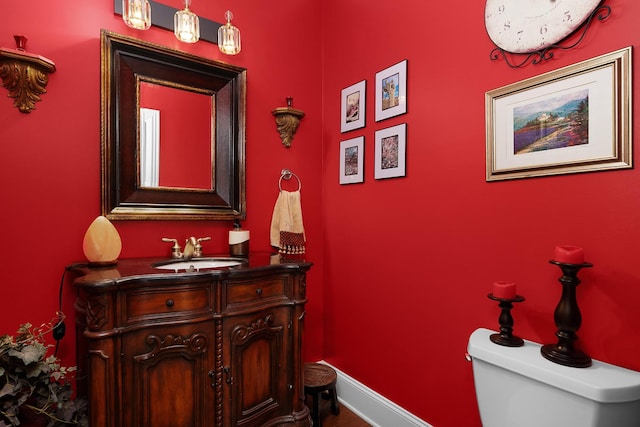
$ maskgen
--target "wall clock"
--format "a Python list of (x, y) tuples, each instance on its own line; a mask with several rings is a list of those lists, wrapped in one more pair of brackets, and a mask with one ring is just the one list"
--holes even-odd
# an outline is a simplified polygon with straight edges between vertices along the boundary
[[(589, 23), (598, 10), (603, 7), (610, 11), (609, 6), (601, 6), (602, 0), (486, 0), (485, 11), (485, 24), (488, 35), (498, 48), (503, 51), (518, 54), (524, 54), (539, 53), (547, 49), (554, 47), (562, 40), (574, 32), (587, 21)], [(604, 19), (608, 16), (599, 16), (600, 21)]]

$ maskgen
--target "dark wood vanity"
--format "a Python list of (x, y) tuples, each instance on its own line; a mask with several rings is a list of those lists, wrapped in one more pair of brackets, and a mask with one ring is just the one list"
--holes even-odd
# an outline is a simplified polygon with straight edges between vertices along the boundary
[(90, 426), (97, 427), (311, 426), (309, 411), (304, 404), (302, 344), (306, 297), (306, 273), (313, 264), (309, 262), (266, 253), (250, 255), (246, 263), (233, 267), (186, 273), (155, 269), (153, 265), (159, 259), (138, 259), (120, 260), (117, 265), (102, 268), (74, 267), (77, 304), (78, 393), (87, 395), (89, 402)]

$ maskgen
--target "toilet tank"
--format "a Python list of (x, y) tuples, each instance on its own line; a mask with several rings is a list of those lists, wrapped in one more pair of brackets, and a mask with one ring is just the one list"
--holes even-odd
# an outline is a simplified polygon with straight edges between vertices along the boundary
[(498, 332), (482, 328), (474, 331), (469, 338), (468, 349), (472, 362), (476, 396), (482, 422), (485, 427), (640, 427), (640, 373), (631, 370), (594, 360), (592, 366), (587, 368), (573, 368), (554, 363), (544, 358), (540, 352), (541, 345), (527, 340), (523, 347), (508, 347), (498, 345), (490, 341), (490, 335)]

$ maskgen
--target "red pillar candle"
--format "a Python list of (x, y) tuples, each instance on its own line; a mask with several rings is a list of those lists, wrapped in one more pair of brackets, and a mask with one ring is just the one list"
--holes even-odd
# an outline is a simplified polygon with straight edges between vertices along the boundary
[(516, 287), (515, 283), (508, 282), (504, 281), (497, 281), (499, 282), (494, 282), (493, 287), (493, 296), (497, 298), (506, 299), (515, 299), (516, 295)]
[(554, 260), (561, 263), (572, 264), (584, 264), (584, 252), (583, 248), (575, 246), (567, 245), (563, 246), (556, 246), (555, 251), (555, 255)]

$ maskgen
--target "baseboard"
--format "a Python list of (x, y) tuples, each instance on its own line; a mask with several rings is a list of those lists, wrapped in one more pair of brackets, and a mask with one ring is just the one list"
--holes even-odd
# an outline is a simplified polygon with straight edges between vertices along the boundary
[(336, 370), (338, 377), (336, 388), (339, 402), (348, 408), (361, 418), (374, 427), (434, 427), (362, 384), (328, 363), (320, 361)]

